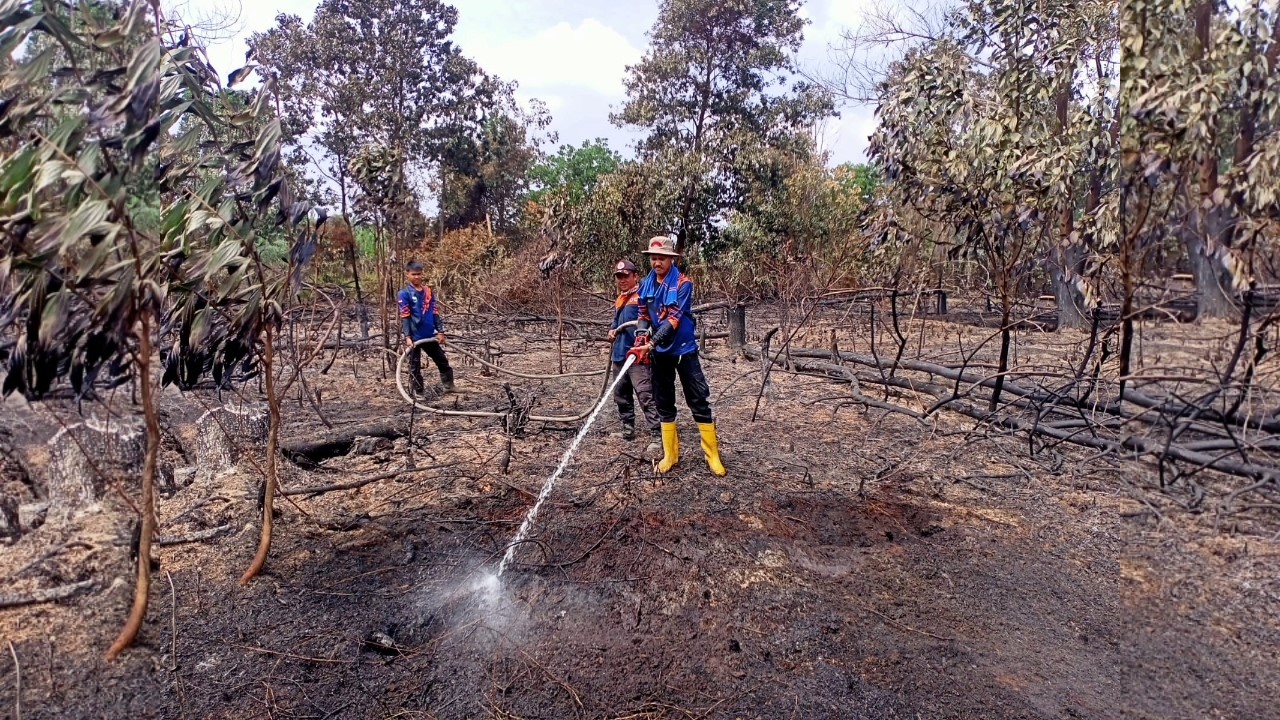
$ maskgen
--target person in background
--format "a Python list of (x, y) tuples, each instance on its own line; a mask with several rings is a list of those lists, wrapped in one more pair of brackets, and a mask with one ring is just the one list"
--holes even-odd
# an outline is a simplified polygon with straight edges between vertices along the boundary
[[(435, 364), (439, 372), (442, 384), (447, 392), (454, 392), (453, 372), (443, 348), (446, 342), (442, 320), (439, 315), (436, 295), (423, 279), (423, 265), (415, 259), (406, 264), (407, 285), (397, 293), (397, 298), (405, 345), (409, 355), (409, 365), (413, 393), (420, 396), (424, 394), (425, 388), (421, 372), (421, 352), (425, 351)], [(434, 337), (437, 341), (415, 345), (418, 341)]]
[[(614, 313), (608, 338), (612, 343), (611, 360), (615, 377), (620, 372), (630, 350), (635, 342), (635, 322), (639, 317), (638, 288), (638, 272), (636, 266), (628, 259), (621, 259), (614, 266), (614, 276), (619, 294), (614, 305)], [(651, 372), (649, 366), (633, 363), (625, 375), (615, 387), (613, 396), (623, 426), (622, 437), (628, 440), (635, 439), (635, 405), (632, 394), (638, 401), (645, 419), (651, 440), (650, 449), (656, 450), (660, 441), (660, 422), (652, 394)]]
[(653, 393), (660, 419), (663, 455), (657, 467), (658, 472), (667, 473), (679, 460), (679, 447), (676, 423), (675, 378), (679, 376), (686, 402), (699, 429), (702, 448), (709, 468), (717, 477), (727, 474), (719, 455), (717, 434), (710, 402), (710, 389), (700, 364), (695, 329), (696, 322), (692, 312), (694, 283), (674, 266), (678, 256), (674, 240), (664, 236), (650, 238), (647, 250), (652, 271), (641, 283), (638, 291), (639, 319), (634, 346), (629, 354), (636, 356), (638, 364), (652, 363)]

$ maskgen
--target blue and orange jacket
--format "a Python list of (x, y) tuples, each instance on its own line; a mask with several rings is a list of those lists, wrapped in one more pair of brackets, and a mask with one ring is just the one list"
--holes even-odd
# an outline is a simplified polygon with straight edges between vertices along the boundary
[(424, 285), (420, 290), (409, 284), (397, 293), (398, 306), (404, 335), (416, 341), (431, 337), (444, 328), (438, 313), (437, 299), (431, 288)]
[[(639, 316), (638, 286), (629, 291), (620, 293), (615, 302), (615, 311), (611, 329), (618, 328), (621, 324), (636, 320)], [(621, 362), (625, 360), (627, 352), (634, 346), (636, 329), (634, 325), (623, 329), (618, 332), (613, 343), (611, 358), (613, 362)]]
[(669, 324), (676, 332), (666, 343), (654, 347), (654, 352), (682, 356), (698, 350), (695, 331), (696, 321), (692, 312), (693, 282), (685, 276), (673, 265), (666, 277), (659, 283), (655, 273), (649, 273), (640, 284), (638, 294), (640, 306), (639, 311), (640, 326), (644, 327), (647, 323), (652, 325), (650, 337), (655, 337), (664, 324)]

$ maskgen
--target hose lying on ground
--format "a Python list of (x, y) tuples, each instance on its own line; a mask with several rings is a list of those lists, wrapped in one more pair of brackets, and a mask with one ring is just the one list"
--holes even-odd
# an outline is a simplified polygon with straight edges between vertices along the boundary
[[(574, 423), (585, 419), (599, 402), (608, 388), (609, 371), (611, 367), (611, 357), (605, 356), (609, 363), (603, 371), (579, 372), (550, 375), (540, 375), (521, 373), (495, 365), (457, 346), (450, 346), (454, 351), (498, 372), (524, 379), (547, 380), (571, 377), (586, 377), (604, 374), (604, 381), (598, 394), (587, 410), (575, 416), (551, 416), (529, 415), (528, 420), (543, 422)], [(471, 410), (445, 410), (416, 402), (405, 389), (402, 376), (404, 361), (408, 354), (407, 348), (398, 355), (395, 374), (397, 390), (403, 399), (418, 409), (437, 414), (449, 416), (480, 417), (505, 417), (507, 413), (491, 411)], [(436, 336), (416, 341), (412, 347), (438, 342)]]

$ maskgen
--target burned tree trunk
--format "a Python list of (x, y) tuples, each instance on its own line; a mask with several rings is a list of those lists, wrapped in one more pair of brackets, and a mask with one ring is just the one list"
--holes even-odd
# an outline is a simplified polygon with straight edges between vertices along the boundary
[(142, 472), (147, 449), (146, 428), (136, 417), (109, 417), (105, 419), (86, 417), (83, 422), (70, 425), (57, 432), (45, 443), (49, 459), (47, 486), (50, 521), (66, 521), (89, 509), (110, 492), (133, 490)]
[(1199, 295), (1197, 318), (1213, 317), (1235, 317), (1238, 313), (1239, 309), (1233, 299), (1234, 278), (1209, 246), (1202, 231), (1193, 227), (1185, 230), (1184, 237), (1192, 272)]
[(1072, 245), (1056, 250), (1047, 265), (1057, 308), (1057, 329), (1086, 329), (1091, 326), (1089, 302), (1080, 285), (1081, 279), (1078, 267), (1084, 258), (1080, 246)]
[(730, 348), (739, 352), (746, 344), (746, 305), (740, 302), (728, 308), (728, 338)]
[[(1070, 192), (1062, 200), (1059, 223), (1059, 236), (1056, 247), (1051, 250), (1047, 264), (1058, 311), (1057, 330), (1069, 328), (1080, 329), (1089, 327), (1090, 321), (1088, 316), (1089, 304), (1084, 294), (1081, 275), (1085, 257), (1084, 249), (1080, 245), (1075, 232), (1075, 194)], [(1072, 63), (1063, 75), (1061, 86), (1055, 96), (1056, 115), (1061, 133), (1065, 138), (1069, 129), (1069, 106), (1072, 84), (1072, 78), (1075, 68)], [(1096, 206), (1094, 190), (1091, 186), (1088, 204)]]

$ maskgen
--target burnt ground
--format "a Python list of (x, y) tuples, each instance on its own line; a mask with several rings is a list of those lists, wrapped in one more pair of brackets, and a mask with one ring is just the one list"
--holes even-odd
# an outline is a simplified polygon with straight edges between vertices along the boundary
[[(498, 421), (417, 417), (415, 444), (332, 460), (311, 471), (284, 464), (287, 488), (340, 482), (405, 466), (451, 465), (349, 490), (281, 501), (276, 539), (265, 573), (244, 589), (237, 582), (258, 541), (250, 468), (203, 479), (160, 503), (162, 534), (233, 523), (237, 532), (204, 542), (162, 547), (150, 608), (138, 645), (113, 663), (101, 659), (129, 608), (127, 552), (99, 537), (68, 549), (13, 584), (18, 591), (91, 576), (103, 580), (98, 591), (71, 600), (0, 611), (0, 632), (20, 661), (22, 718), (1152, 718), (1280, 718), (1280, 549), (1271, 527), (1225, 528), (1188, 513), (1160, 512), (1136, 489), (1149, 466), (1064, 447), (1028, 456), (1026, 438), (970, 433), (973, 424), (951, 416), (933, 425), (838, 404), (839, 387), (821, 379), (777, 374), (752, 423), (759, 382), (757, 368), (716, 343), (705, 354), (729, 477), (717, 479), (705, 469), (687, 410), (681, 409), (682, 461), (673, 475), (657, 477), (639, 442), (615, 438), (616, 413), (608, 406), (546, 504), (497, 592), (478, 591), (573, 434), (531, 422), (515, 440), (508, 473), (498, 467), (506, 439)], [(341, 358), (329, 375), (311, 377), (334, 425), (406, 412), (370, 354)], [(584, 407), (599, 389), (597, 378), (512, 382), (520, 397), (537, 397), (536, 411)], [(87, 528), (47, 526), (0, 550), (0, 578)], [(464, 388), (457, 407), (491, 409), (505, 402), (500, 382), (455, 359)], [(533, 333), (500, 337), (509, 366), (544, 372), (555, 367), (555, 351), (527, 342)], [(18, 714), (13, 658), (0, 644), (0, 718)], [(603, 347), (580, 343), (566, 347), (572, 369), (599, 368)], [(290, 436), (318, 427), (311, 410), (289, 401)]]

